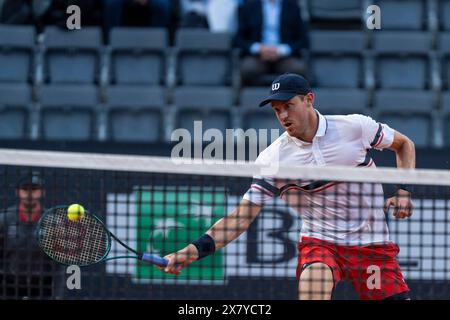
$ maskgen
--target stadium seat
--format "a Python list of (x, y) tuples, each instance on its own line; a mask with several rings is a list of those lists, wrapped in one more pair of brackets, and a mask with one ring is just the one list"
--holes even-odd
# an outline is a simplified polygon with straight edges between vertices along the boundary
[(431, 37), (429, 33), (409, 31), (405, 32), (397, 31), (382, 31), (374, 34), (373, 44), (374, 60), (375, 58), (374, 69), (376, 87), (384, 89), (425, 89), (431, 87), (430, 74), (431, 66), (429, 52), (432, 48)]
[(35, 36), (34, 28), (30, 26), (22, 26), (0, 25), (0, 82), (31, 82), (34, 68)]
[(450, 32), (440, 32), (438, 39), (438, 49), (439, 57), (441, 68), (441, 74), (443, 82), (443, 87), (446, 91), (450, 89)]
[(362, 89), (343, 89), (315, 88), (313, 91), (315, 95), (315, 101), (314, 106), (323, 114), (348, 114), (357, 113), (368, 114), (369, 110), (367, 109), (369, 101), (368, 92)]
[(426, 29), (427, 6), (425, 0), (378, 0), (371, 2), (374, 4), (379, 6), (381, 10), (381, 28), (384, 30), (422, 30)]
[(45, 29), (44, 38), (44, 81), (47, 83), (57, 83), (90, 84), (99, 82), (99, 78), (101, 65), (102, 37), (101, 29), (96, 27), (84, 27), (80, 30), (70, 31), (54, 27), (49, 27)]
[(432, 92), (428, 91), (394, 90), (380, 90), (375, 93), (374, 102), (375, 116), (377, 121), (386, 123), (394, 129), (406, 135), (412, 139), (417, 147), (428, 147), (433, 145), (433, 138), (432, 113), (435, 108), (434, 103), (435, 100)]
[(32, 111), (31, 88), (26, 84), (0, 84), (0, 139), (23, 139), (28, 138), (31, 117), (30, 116)]
[(239, 98), (239, 102), (240, 107), (244, 110), (250, 110), (252, 109), (259, 110), (259, 103), (266, 97), (267, 97), (270, 92), (268, 88), (266, 87), (245, 87), (241, 89), (241, 90)]
[(115, 28), (111, 30), (110, 41), (110, 82), (119, 85), (131, 84), (146, 85), (159, 85), (164, 83), (166, 68), (165, 70), (168, 41), (167, 31), (165, 29), (149, 28)]
[(438, 0), (439, 2), (438, 10), (439, 14), (440, 28), (443, 30), (450, 31), (450, 2), (447, 0)]
[(227, 129), (232, 129), (233, 107), (233, 98), (232, 89), (228, 87), (179, 87), (175, 89), (174, 98), (174, 102), (177, 111), (175, 124), (176, 128), (184, 128), (194, 135), (194, 121), (202, 121), (202, 134), (206, 129), (214, 128), (219, 129), (224, 135)]
[(150, 87), (126, 86), (116, 86), (107, 88), (107, 102), (105, 106), (107, 114), (108, 139), (117, 142), (145, 142), (149, 143), (161, 141), (163, 134), (164, 125), (162, 112), (165, 106), (165, 93), (163, 88), (154, 86)]
[(358, 88), (363, 86), (364, 78), (363, 68), (364, 64), (363, 53), (366, 46), (366, 39), (363, 32), (355, 31), (311, 31), (311, 37), (310, 56), (311, 60), (310, 67), (314, 82), (317, 87), (342, 88)]
[(308, 3), (310, 19), (313, 20), (361, 20), (362, 12), (363, 12), (361, 0), (343, 0), (339, 1), (331, 0), (309, 0)]
[(271, 139), (271, 129), (278, 129), (279, 135), (281, 135), (284, 131), (284, 130), (277, 119), (274, 112), (269, 104), (261, 108), (260, 109), (259, 104), (268, 94), (267, 88), (249, 87), (247, 88), (243, 88), (240, 95), (240, 107), (239, 113), (242, 115), (241, 128), (245, 130), (251, 129), (260, 130), (260, 129), (267, 130), (267, 142), (269, 143)]
[(255, 130), (264, 129), (270, 130), (273, 129), (277, 129), (284, 130), (277, 119), (275, 114), (270, 106), (265, 107), (258, 110), (249, 110), (245, 112), (247, 116), (244, 118), (243, 124), (244, 130), (251, 129), (257, 129)]
[(176, 35), (175, 47), (176, 53), (176, 76), (178, 84), (192, 86), (219, 86), (230, 85), (232, 81), (232, 62), (231, 35), (227, 33), (213, 33), (203, 29), (180, 29)]
[(443, 93), (442, 97), (443, 123), (443, 131), (444, 144), (446, 147), (450, 147), (450, 91), (447, 91)]
[(96, 120), (97, 118), (98, 92), (96, 86), (84, 85), (75, 86), (71, 85), (48, 85), (42, 87), (40, 105), (40, 128), (41, 138), (47, 140), (64, 140), (81, 141), (94, 140), (97, 128)]

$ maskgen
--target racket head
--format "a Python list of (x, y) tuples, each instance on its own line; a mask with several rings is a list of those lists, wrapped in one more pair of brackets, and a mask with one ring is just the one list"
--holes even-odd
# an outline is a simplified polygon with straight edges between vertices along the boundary
[(37, 237), (40, 248), (45, 252), (48, 257), (57, 262), (66, 265), (90, 266), (105, 260), (111, 249), (111, 235), (101, 220), (93, 214), (86, 210), (83, 218), (79, 221), (70, 221), (67, 215), (68, 206), (56, 206), (45, 211), (39, 221), (37, 231)]

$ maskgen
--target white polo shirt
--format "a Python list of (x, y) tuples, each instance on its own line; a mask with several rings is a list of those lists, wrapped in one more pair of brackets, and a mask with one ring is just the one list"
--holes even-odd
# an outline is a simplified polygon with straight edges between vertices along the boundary
[[(389, 233), (383, 208), (384, 200), (382, 185), (371, 183), (341, 183), (330, 181), (282, 181), (276, 180), (269, 176), (255, 176), (251, 186), (243, 198), (248, 200), (258, 205), (263, 205), (277, 197), (284, 199), (290, 206), (298, 211), (302, 219), (302, 227), (300, 237), (305, 236), (312, 237), (344, 245), (364, 245), (383, 242), (389, 242)], [(378, 123), (369, 117), (358, 114), (323, 116), (316, 110), (319, 117), (318, 129), (312, 143), (305, 142), (290, 136), (286, 131), (261, 153), (256, 160), (256, 164), (267, 166), (278, 161), (279, 165), (323, 166), (334, 165), (375, 167), (374, 161), (368, 156), (368, 149), (373, 148), (380, 150), (391, 146), (394, 138), (394, 130), (387, 125)]]

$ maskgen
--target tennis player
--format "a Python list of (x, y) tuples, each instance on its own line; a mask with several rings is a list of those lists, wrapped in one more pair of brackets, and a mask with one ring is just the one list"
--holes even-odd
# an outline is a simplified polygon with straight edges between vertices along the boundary
[[(389, 233), (385, 214), (386, 208), (394, 207), (394, 216), (401, 220), (412, 215), (411, 186), (400, 185), (394, 195), (385, 201), (381, 184), (366, 183), (358, 184), (315, 181), (305, 181), (281, 184), (270, 177), (257, 176), (238, 206), (232, 213), (216, 222), (205, 234), (178, 252), (167, 255), (169, 263), (164, 272), (177, 274), (193, 261), (204, 257), (225, 246), (246, 231), (263, 206), (275, 197), (282, 197), (290, 205), (299, 209), (303, 224), (298, 245), (299, 253), (297, 272), (299, 283), (299, 299), (331, 299), (337, 283), (342, 280), (350, 280), (361, 298), (365, 300), (398, 299), (409, 299), (409, 290), (396, 259), (400, 248), (389, 239)], [(286, 131), (257, 157), (256, 164), (267, 165), (277, 162), (281, 165), (307, 165), (322, 166), (335, 165), (375, 167), (374, 162), (367, 153), (369, 149), (389, 149), (396, 152), (397, 168), (415, 168), (415, 146), (409, 138), (385, 124), (378, 123), (369, 117), (360, 114), (324, 116), (314, 108), (315, 97), (307, 80), (297, 74), (283, 74), (273, 81), (270, 95), (259, 106), (271, 104), (277, 118)]]

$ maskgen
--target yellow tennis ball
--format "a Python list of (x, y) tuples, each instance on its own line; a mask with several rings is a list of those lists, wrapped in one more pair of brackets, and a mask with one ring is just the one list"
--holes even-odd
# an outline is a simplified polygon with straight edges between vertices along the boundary
[(85, 211), (83, 207), (81, 205), (77, 204), (73, 204), (69, 206), (67, 211), (68, 213), (67, 215), (69, 220), (74, 221), (80, 221), (85, 215)]

